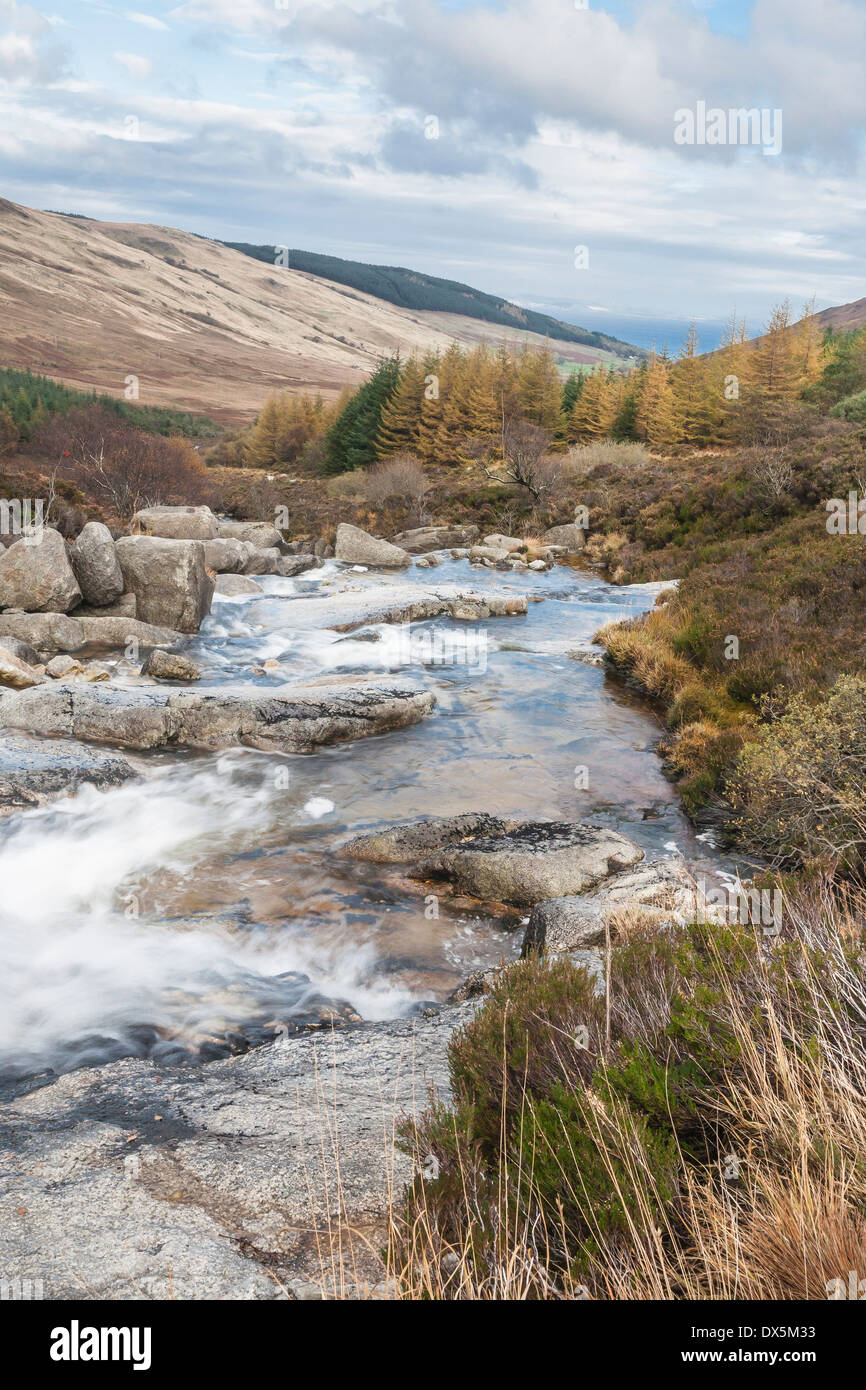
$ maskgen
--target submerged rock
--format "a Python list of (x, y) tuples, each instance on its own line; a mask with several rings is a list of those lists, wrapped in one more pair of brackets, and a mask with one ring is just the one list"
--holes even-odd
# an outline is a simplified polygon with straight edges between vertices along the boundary
[(218, 687), (199, 692), (150, 688), (117, 688), (95, 689), (59, 682), (30, 691), (12, 692), (0, 702), (0, 726), (48, 736), (63, 736), (139, 749), (178, 745), (213, 748), (239, 745), (304, 754), (324, 745), (361, 738), (412, 725), (430, 713), (436, 704), (432, 693), (376, 682), (327, 686), (287, 687), (265, 692), (245, 687)]
[(461, 890), (481, 899), (531, 905), (543, 899), (583, 892), (616, 871), (634, 865), (644, 857), (641, 849), (614, 831), (587, 823), (527, 822), (502, 835), (485, 835), (448, 848), (421, 864), (419, 872), (442, 875), (454, 882)]
[(342, 522), (337, 529), (335, 555), (337, 560), (346, 563), (360, 564), (386, 568), (406, 568), (411, 562), (411, 557), (406, 550), (387, 541), (372, 536), (355, 526)]
[(422, 819), (390, 826), (381, 830), (356, 837), (343, 846), (343, 851), (354, 858), (380, 863), (407, 863), (416, 861), (445, 846), (477, 836), (503, 833), (506, 827), (504, 822), (486, 813), (462, 813), (451, 817)]
[(33, 808), (76, 790), (85, 782), (98, 787), (118, 786), (137, 775), (131, 765), (120, 755), (78, 746), (73, 743), (30, 738), (15, 734), (5, 734), (0, 743), (0, 815)]

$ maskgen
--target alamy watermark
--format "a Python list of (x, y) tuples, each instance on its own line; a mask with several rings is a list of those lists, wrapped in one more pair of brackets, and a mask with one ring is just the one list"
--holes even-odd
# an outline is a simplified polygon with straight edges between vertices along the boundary
[(764, 936), (777, 936), (781, 933), (783, 918), (783, 896), (781, 890), (746, 888), (739, 882), (730, 886), (708, 887), (705, 879), (701, 877), (697, 879), (696, 900), (696, 921), (721, 921), (743, 925), (761, 926)]
[(782, 110), (778, 108), (734, 108), (708, 107), (706, 101), (698, 100), (694, 108), (681, 108), (674, 112), (674, 143), (679, 145), (700, 146), (759, 146), (765, 156), (778, 156), (782, 149)]
[(0, 499), (0, 535), (17, 537), (23, 540), (26, 545), (36, 545), (41, 542), (44, 528), (44, 499), (15, 499)]

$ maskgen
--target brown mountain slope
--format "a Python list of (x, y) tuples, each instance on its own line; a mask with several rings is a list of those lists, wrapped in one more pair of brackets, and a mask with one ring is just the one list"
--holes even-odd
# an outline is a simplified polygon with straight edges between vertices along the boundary
[[(31, 210), (0, 199), (0, 364), (47, 374), (76, 387), (122, 394), (127, 377), (136, 376), (142, 404), (172, 404), (205, 412), (227, 421), (251, 418), (273, 388), (334, 394), (346, 383), (359, 385), (381, 354), (447, 347), (449, 341), (541, 342), (537, 335), (457, 316), (408, 310), (303, 272), (264, 264), (219, 244), (178, 230), (146, 225), (97, 222), (73, 216)], [(550, 344), (559, 357), (576, 363), (608, 360), (610, 355), (584, 346), (555, 341)]]
[(817, 314), (816, 319), (822, 329), (832, 327), (839, 331), (853, 331), (866, 324), (866, 297), (850, 303), (829, 308)]

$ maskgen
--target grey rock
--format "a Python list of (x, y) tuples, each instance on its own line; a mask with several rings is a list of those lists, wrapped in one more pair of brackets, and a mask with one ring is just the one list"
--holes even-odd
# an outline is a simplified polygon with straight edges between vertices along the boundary
[(140, 647), (173, 646), (180, 640), (181, 634), (176, 630), (129, 618), (100, 616), (96, 617), (81, 617), (78, 621), (88, 646), (103, 650), (113, 650), (128, 646), (130, 642), (135, 642)]
[(21, 661), (30, 666), (36, 666), (40, 664), (40, 658), (35, 649), (26, 642), (12, 636), (0, 636), (0, 647), (6, 652), (16, 657)]
[(526, 595), (486, 595), (448, 583), (425, 587), (401, 583), (365, 583), (363, 587), (321, 597), (292, 599), (292, 623), (300, 627), (324, 627), (339, 631), (346, 631), (372, 623), (418, 622), (445, 614), (459, 620), (476, 621), (495, 616), (520, 616), (527, 612)]
[(215, 583), (215, 594), (233, 597), (249, 594), (260, 594), (264, 592), (261, 585), (251, 578), (243, 575), (225, 574), (219, 574)]
[(630, 867), (642, 859), (644, 851), (614, 831), (587, 823), (527, 822), (502, 835), (482, 836), (445, 849), (422, 864), (419, 873), (439, 873), (452, 880), (461, 890), (481, 899), (531, 905), (543, 899), (583, 892), (618, 870)]
[(134, 768), (119, 754), (102, 752), (67, 742), (28, 738), (17, 734), (5, 734), (0, 744), (0, 815), (33, 808), (72, 792), (85, 783), (101, 787), (117, 786), (135, 776)]
[(124, 590), (123, 578), (110, 531), (101, 523), (92, 521), (85, 525), (71, 548), (70, 556), (72, 567), (85, 603), (95, 607), (103, 607), (114, 603), (119, 600)]
[(217, 520), (208, 506), (155, 506), (140, 510), (133, 516), (133, 528), (145, 534), (166, 539), (205, 541), (213, 539), (217, 534)]
[(420, 555), (444, 548), (468, 546), (478, 538), (479, 528), (475, 525), (443, 525), (416, 528), (402, 532), (392, 538), (390, 543), (405, 550), (411, 555)]
[(0, 1227), (0, 1263), (5, 1281), (41, 1279), (48, 1300), (105, 1299), (247, 1300), (286, 1297), (280, 1289), (324, 1284), (312, 1228), (325, 1232), (332, 1226), (336, 1191), (349, 1282), (378, 1288), (386, 1276), (380, 1252), (386, 1243), (389, 1197), (412, 1178), (412, 1161), (392, 1143), (397, 1120), (425, 1107), (430, 1088), (449, 1098), (447, 1048), (452, 1031), (471, 1017), (472, 1004), (424, 1018), (375, 1024), (292, 1038), (198, 1068), (169, 1070), (138, 1059), (70, 1072), (47, 1086), (0, 1106), (0, 1122), (5, 1136), (4, 1189), (8, 1215)]
[(113, 603), (103, 606), (80, 605), (75, 611), (76, 619), (87, 617), (124, 617), (133, 619), (137, 617), (137, 600), (135, 594), (131, 592), (125, 592)]
[(356, 837), (343, 846), (343, 851), (354, 858), (380, 863), (407, 863), (416, 861), (446, 846), (480, 835), (503, 834), (506, 828), (505, 822), (486, 813), (478, 812), (440, 818), (427, 818), (386, 827), (381, 830)]
[(205, 561), (207, 568), (217, 573), (243, 573), (251, 548), (248, 543), (235, 538), (219, 537), (204, 542)]
[(148, 654), (142, 667), (142, 674), (147, 675), (159, 680), (191, 682), (201, 679), (201, 670), (196, 664), (181, 654), (154, 648)]
[(411, 726), (429, 714), (436, 703), (432, 693), (373, 681), (365, 683), (278, 688), (264, 693), (245, 687), (217, 687), (198, 692), (147, 687), (97, 689), (69, 683), (54, 683), (33, 690), (10, 692), (0, 703), (0, 726), (47, 736), (66, 736), (83, 740), (140, 749), (180, 745), (215, 749), (240, 745), (265, 750), (306, 753), (329, 744), (357, 739)]
[(575, 523), (568, 523), (552, 527), (545, 532), (542, 538), (548, 544), (564, 547), (568, 553), (577, 553), (585, 546), (585, 531)]
[(315, 568), (321, 567), (322, 559), (314, 554), (304, 553), (298, 553), (281, 558), (277, 573), (283, 577), (294, 577)]
[(411, 562), (411, 558), (407, 551), (386, 541), (372, 536), (355, 526), (342, 522), (337, 529), (335, 553), (336, 559), (342, 562), (385, 568), (406, 568)]
[(471, 562), (494, 565), (506, 561), (513, 552), (506, 548), (490, 546), (486, 544), (474, 545), (470, 548), (469, 557)]
[(136, 594), (138, 616), (145, 622), (172, 628), (183, 633), (197, 633), (203, 619), (210, 611), (214, 582), (207, 572), (202, 541), (155, 537), (140, 535), (120, 538), (115, 545), (126, 588)]
[(87, 640), (82, 624), (78, 619), (55, 613), (29, 613), (8, 611), (0, 614), (0, 635), (20, 640), (37, 649), (49, 653), (78, 651), (85, 646)]
[(483, 537), (483, 546), (511, 553), (525, 550), (527, 546), (526, 540), (497, 533), (492, 533)]
[(524, 938), (522, 952), (525, 957), (532, 950), (548, 953), (569, 952), (600, 944), (605, 938), (605, 919), (612, 909), (630, 907), (652, 908), (670, 912), (672, 921), (681, 923), (691, 919), (695, 902), (694, 887), (684, 868), (676, 860), (641, 862), (637, 867), (618, 873), (604, 882), (590, 894), (555, 897), (535, 904)]
[(59, 532), (49, 527), (43, 527), (38, 532), (17, 541), (0, 553), (0, 608), (36, 612), (44, 611), (66, 613), (81, 601), (81, 592), (70, 562), (65, 542)]
[(251, 548), (247, 553), (242, 573), (249, 575), (277, 575), (281, 573), (281, 565), (285, 562), (278, 548)]
[(248, 521), (218, 520), (216, 534), (221, 538), (235, 539), (252, 544), (254, 548), (260, 549), (280, 546), (282, 539), (280, 533), (271, 523)]

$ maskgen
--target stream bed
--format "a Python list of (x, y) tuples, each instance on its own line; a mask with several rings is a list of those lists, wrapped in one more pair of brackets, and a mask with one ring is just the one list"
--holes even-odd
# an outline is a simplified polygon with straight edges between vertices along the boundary
[[(561, 565), (545, 573), (502, 573), (450, 560), (434, 570), (411, 569), (392, 578), (329, 563), (297, 579), (261, 578), (262, 594), (214, 600), (213, 612), (186, 651), (204, 670), (201, 685), (252, 684), (263, 687), (386, 673), (436, 692), (437, 710), (412, 728), (295, 757), (238, 748), (209, 754), (181, 750), (130, 757), (142, 779), (105, 791), (85, 786), (75, 796), (0, 821), (0, 1091), (28, 1087), (60, 1072), (133, 1054), (172, 1063), (213, 1057), (334, 1017), (348, 1021), (393, 1019), (444, 999), (470, 972), (520, 954), (521, 918), (484, 918), (463, 904), (435, 903), (393, 870), (341, 857), (338, 847), (355, 833), (406, 819), (486, 810), (508, 819), (595, 820), (618, 830), (655, 858), (681, 854), (694, 873), (725, 874), (731, 866), (688, 822), (653, 750), (661, 725), (646, 705), (598, 668), (568, 656), (607, 621), (651, 608), (659, 586), (612, 587), (589, 571)], [(346, 595), (391, 582), (425, 587), (451, 581), (477, 592), (527, 594), (528, 614), (465, 624), (443, 616), (422, 624), (372, 624), (348, 633), (322, 628), (302, 599)]]

